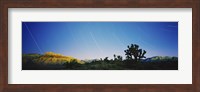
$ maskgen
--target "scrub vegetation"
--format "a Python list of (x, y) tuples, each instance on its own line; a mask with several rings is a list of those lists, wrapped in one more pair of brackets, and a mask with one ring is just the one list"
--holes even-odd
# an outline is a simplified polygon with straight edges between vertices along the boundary
[(113, 59), (108, 59), (108, 57), (98, 59), (90, 60), (80, 60), (70, 56), (66, 56), (52, 52), (47, 52), (44, 54), (23, 54), (22, 57), (22, 70), (178, 70), (178, 59), (177, 57), (161, 56), (157, 56), (149, 58), (146, 58), (145, 55), (148, 52), (142, 49), (138, 47), (140, 46), (136, 44), (131, 44), (129, 47), (128, 45), (126, 50), (124, 50), (126, 58), (125, 56), (124, 60), (123, 57), (119, 55), (113, 55)]

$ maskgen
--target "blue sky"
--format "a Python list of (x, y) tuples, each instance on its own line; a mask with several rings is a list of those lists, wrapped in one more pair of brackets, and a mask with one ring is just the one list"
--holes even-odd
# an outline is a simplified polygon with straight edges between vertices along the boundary
[(126, 47), (131, 44), (137, 44), (143, 49), (147, 51), (146, 57), (159, 56), (178, 56), (178, 22), (22, 22), (22, 54), (32, 53), (36, 53), (43, 54), (46, 52), (53, 52), (62, 54), (67, 56), (71, 56), (80, 59), (96, 59), (108, 57), (113, 59), (113, 54), (120, 55), (125, 58), (124, 54), (124, 50), (128, 48)]

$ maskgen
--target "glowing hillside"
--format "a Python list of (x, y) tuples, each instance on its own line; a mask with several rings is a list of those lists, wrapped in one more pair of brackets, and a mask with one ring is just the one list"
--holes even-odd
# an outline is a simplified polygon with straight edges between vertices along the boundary
[(70, 56), (66, 56), (59, 54), (57, 54), (53, 52), (46, 52), (45, 54), (40, 56), (40, 57), (35, 60), (37, 64), (38, 63), (51, 64), (62, 64), (68, 62), (68, 63), (72, 62), (76, 62), (81, 64), (85, 63), (83, 62), (82, 61)]

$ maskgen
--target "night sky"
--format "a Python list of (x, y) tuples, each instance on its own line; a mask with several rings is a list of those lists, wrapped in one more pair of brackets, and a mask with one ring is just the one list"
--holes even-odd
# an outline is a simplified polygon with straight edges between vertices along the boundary
[(125, 58), (124, 54), (124, 50), (127, 49), (127, 45), (133, 44), (137, 44), (143, 49), (147, 51), (146, 57), (159, 56), (178, 56), (178, 22), (22, 22), (22, 54), (34, 53), (43, 54), (46, 52), (53, 52), (65, 55), (74, 57), (80, 59), (96, 59), (108, 57), (112, 59), (114, 54), (123, 56)]

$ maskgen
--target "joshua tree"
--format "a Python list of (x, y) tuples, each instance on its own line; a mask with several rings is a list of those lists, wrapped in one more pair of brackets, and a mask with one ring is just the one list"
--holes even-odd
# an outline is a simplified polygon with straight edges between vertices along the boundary
[(125, 50), (125, 54), (127, 59), (129, 60), (133, 60), (133, 56), (134, 58), (135, 61), (139, 61), (143, 58), (147, 58), (144, 56), (146, 53), (146, 51), (141, 49), (139, 49), (139, 45), (135, 44), (131, 44), (131, 46), (127, 46), (128, 48), (129, 49)]
[(104, 61), (109, 61), (107, 56), (106, 58), (105, 56)]
[(117, 60), (122, 61), (123, 59), (123, 57), (119, 55), (117, 56)]
[(123, 59), (123, 57), (119, 55), (115, 55), (114, 53), (113, 57), (114, 55), (114, 60), (117, 61), (122, 61)]
[(117, 60), (115, 53), (113, 56), (114, 56), (114, 60)]

